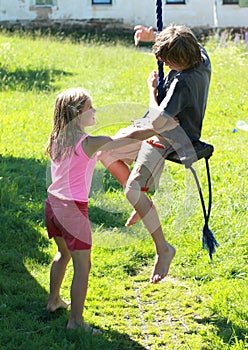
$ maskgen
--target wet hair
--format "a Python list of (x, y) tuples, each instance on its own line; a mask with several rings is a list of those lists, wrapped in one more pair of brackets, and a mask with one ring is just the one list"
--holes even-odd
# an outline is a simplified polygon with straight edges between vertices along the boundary
[(69, 155), (78, 140), (79, 136), (80, 128), (78, 124), (78, 115), (81, 114), (84, 107), (86, 101), (91, 99), (90, 95), (86, 91), (81, 88), (74, 88), (63, 91), (59, 94), (56, 99), (54, 111), (54, 122), (53, 129), (51, 133), (46, 152), (53, 160), (59, 159), (63, 156)]
[(167, 64), (183, 67), (183, 69), (188, 69), (200, 64), (201, 60), (201, 53), (199, 44), (196, 38), (190, 28), (184, 25), (174, 25), (172, 24), (159, 33), (153, 46), (153, 52), (158, 60), (161, 60)]

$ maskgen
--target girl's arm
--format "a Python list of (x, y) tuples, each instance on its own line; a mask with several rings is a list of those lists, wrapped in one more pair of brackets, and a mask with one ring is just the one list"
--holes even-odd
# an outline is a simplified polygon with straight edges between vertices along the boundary
[(97, 151), (101, 149), (104, 145), (112, 141), (112, 138), (107, 136), (89, 136), (85, 138), (82, 143), (82, 147), (84, 151), (89, 157), (93, 157)]
[(117, 137), (101, 136), (89, 136), (82, 142), (82, 146), (85, 153), (91, 158), (97, 151), (107, 151), (126, 146), (131, 143), (135, 143), (139, 141), (144, 140), (156, 134), (155, 130), (143, 128), (136, 128), (131, 128), (124, 134)]
[(138, 45), (140, 41), (146, 42), (150, 42), (155, 41), (155, 34), (152, 27), (148, 27), (150, 28), (140, 25), (136, 25), (134, 28), (135, 32), (134, 38), (135, 44), (136, 47)]

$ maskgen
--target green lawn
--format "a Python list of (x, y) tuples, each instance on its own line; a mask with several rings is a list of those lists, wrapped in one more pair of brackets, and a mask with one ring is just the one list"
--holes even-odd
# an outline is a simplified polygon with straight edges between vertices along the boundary
[[(97, 111), (98, 125), (89, 131), (95, 134), (111, 134), (145, 112), (148, 104), (146, 80), (150, 71), (156, 68), (156, 62), (149, 48), (136, 49), (132, 44), (102, 43), (97, 40), (74, 43), (69, 40), (45, 36), (15, 35), (2, 32), (0, 36), (0, 136), (0, 175), (1, 205), (0, 232), (1, 238), (0, 261), (0, 350), (62, 350), (118, 350), (134, 349), (167, 350), (239, 350), (248, 349), (247, 205), (248, 201), (247, 158), (248, 133), (240, 130), (233, 132), (238, 120), (248, 121), (248, 85), (247, 81), (248, 49), (243, 43), (238, 47), (229, 42), (227, 47), (218, 47), (213, 41), (207, 44), (212, 63), (213, 72), (209, 100), (201, 139), (213, 144), (216, 150), (210, 161), (213, 191), (213, 203), (210, 225), (220, 245), (211, 262), (206, 251), (201, 249), (202, 210), (193, 178), (183, 166), (169, 163), (164, 170), (160, 188), (154, 196), (166, 237), (178, 250), (167, 278), (157, 285), (150, 284), (149, 280), (154, 258), (154, 249), (152, 241), (141, 222), (128, 229), (123, 226), (132, 210), (120, 188), (105, 190), (113, 179), (108, 179), (103, 167), (98, 163), (94, 176), (89, 208), (93, 232), (92, 267), (84, 315), (87, 322), (104, 330), (101, 336), (92, 336), (81, 331), (65, 332), (69, 311), (63, 311), (50, 315), (45, 310), (49, 287), (49, 269), (56, 249), (54, 243), (48, 240), (45, 228), (43, 212), (46, 195), (46, 175), (47, 159), (44, 152), (52, 124), (54, 102), (58, 92), (69, 87), (83, 86), (90, 93)], [(68, 300), (73, 266), (69, 265), (61, 295)], [(205, 197), (207, 192), (204, 162), (200, 160), (195, 166), (201, 180)]]

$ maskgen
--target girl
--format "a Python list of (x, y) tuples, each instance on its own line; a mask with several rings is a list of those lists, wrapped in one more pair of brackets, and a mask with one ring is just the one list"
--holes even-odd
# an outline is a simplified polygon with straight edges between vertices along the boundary
[(89, 273), (91, 264), (90, 256), (92, 241), (90, 224), (88, 216), (88, 196), (91, 184), (93, 172), (97, 159), (97, 150), (109, 150), (142, 140), (154, 135), (154, 131), (147, 129), (139, 129), (131, 128), (132, 132), (114, 139), (106, 136), (88, 136), (84, 128), (95, 125), (95, 112), (89, 94), (80, 88), (75, 88), (64, 91), (57, 96), (54, 113), (54, 125), (47, 148), (47, 152), (51, 159), (51, 184), (48, 188), (48, 198), (45, 205), (45, 218), (49, 238), (54, 238), (58, 251), (52, 263), (50, 274), (50, 292), (47, 307), (48, 312), (53, 312), (60, 308), (67, 308), (69, 304), (62, 300), (60, 296), (60, 289), (68, 262), (72, 257), (74, 272), (71, 287), (71, 310), (69, 320), (67, 324), (67, 329), (74, 329), (83, 326), (87, 331), (91, 328), (85, 323), (82, 316), (87, 290)]

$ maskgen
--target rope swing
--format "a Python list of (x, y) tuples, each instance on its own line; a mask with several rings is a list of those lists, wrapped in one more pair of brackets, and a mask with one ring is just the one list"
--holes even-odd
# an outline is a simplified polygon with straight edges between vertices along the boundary
[[(216, 247), (218, 247), (218, 244), (213, 234), (208, 225), (210, 217), (212, 202), (212, 195), (211, 180), (209, 163), (209, 159), (212, 155), (214, 148), (212, 145), (199, 141), (197, 141), (192, 144), (196, 153), (196, 159), (191, 158), (187, 158), (182, 161), (176, 151), (170, 154), (166, 159), (173, 162), (177, 163), (184, 164), (186, 168), (189, 168), (193, 175), (196, 183), (200, 198), (201, 202), (204, 219), (204, 226), (202, 230), (202, 244), (203, 248), (208, 250), (209, 256), (211, 260)], [(208, 199), (208, 209), (206, 210), (204, 199), (199, 181), (196, 172), (192, 166), (193, 162), (205, 157), (205, 162), (207, 174), (208, 184), (208, 190), (209, 194)], [(158, 61), (158, 88), (157, 94), (158, 104), (162, 103), (163, 97), (163, 89), (164, 79), (163, 62)], [(156, 8), (157, 28), (157, 32), (161, 32), (163, 28), (162, 11), (162, 0), (156, 0)]]
[[(158, 60), (157, 62), (158, 66), (158, 88), (157, 86), (158, 91), (157, 95), (158, 103), (159, 104), (162, 102), (163, 98), (163, 85), (164, 79), (163, 62), (162, 62)], [(157, 32), (161, 32), (163, 29), (162, 10), (162, 0), (157, 0), (156, 7), (157, 28)]]

